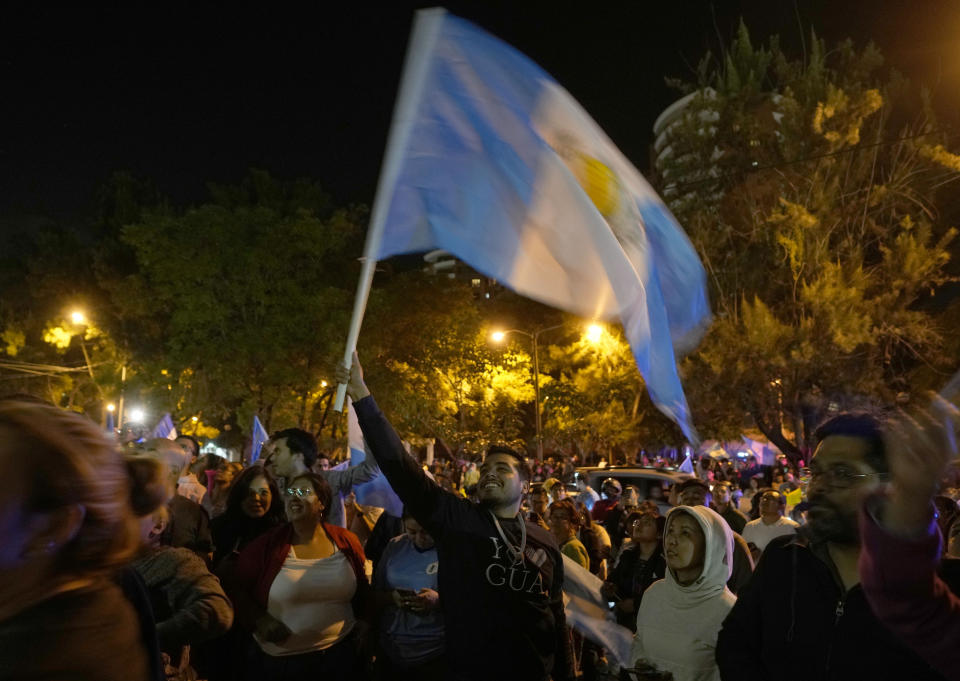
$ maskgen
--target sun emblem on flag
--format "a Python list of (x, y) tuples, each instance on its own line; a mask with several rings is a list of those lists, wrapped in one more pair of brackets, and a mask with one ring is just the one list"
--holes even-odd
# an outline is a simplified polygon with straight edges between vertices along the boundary
[(580, 186), (604, 219), (630, 259), (636, 265), (643, 262), (647, 246), (643, 222), (629, 191), (611, 166), (585, 150), (587, 146), (567, 131), (556, 131), (544, 138), (574, 176)]
[(622, 188), (616, 174), (600, 160), (580, 150), (571, 136), (562, 132), (551, 146), (564, 162), (599, 212), (608, 221), (616, 214), (621, 205)]

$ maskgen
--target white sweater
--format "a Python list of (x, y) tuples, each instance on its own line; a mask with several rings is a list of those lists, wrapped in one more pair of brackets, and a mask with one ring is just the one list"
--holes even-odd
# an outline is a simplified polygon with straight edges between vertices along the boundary
[(672, 672), (675, 681), (721, 681), (715, 658), (717, 636), (722, 622), (736, 601), (736, 597), (725, 587), (732, 566), (733, 538), (730, 529), (719, 515), (705, 507), (676, 507), (668, 513), (667, 524), (677, 512), (688, 512), (696, 518), (704, 531), (707, 541), (704, 570), (692, 585), (679, 586), (669, 568), (665, 578), (652, 584), (644, 594), (638, 616), (632, 655), (634, 661), (641, 659), (656, 666), (659, 670)]

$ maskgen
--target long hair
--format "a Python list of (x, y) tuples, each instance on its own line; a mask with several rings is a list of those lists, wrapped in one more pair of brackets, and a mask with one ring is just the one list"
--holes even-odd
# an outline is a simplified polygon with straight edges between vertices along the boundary
[[(241, 548), (245, 543), (273, 527), (285, 522), (285, 514), (282, 500), (276, 481), (270, 472), (261, 466), (257, 465), (247, 468), (237, 475), (230, 488), (224, 513), (212, 520), (211, 525), (215, 546), (214, 565), (236, 548)], [(265, 479), (271, 494), (271, 504), (264, 516), (260, 518), (250, 518), (242, 511), (242, 505), (248, 493), (250, 486), (254, 479), (261, 476)]]

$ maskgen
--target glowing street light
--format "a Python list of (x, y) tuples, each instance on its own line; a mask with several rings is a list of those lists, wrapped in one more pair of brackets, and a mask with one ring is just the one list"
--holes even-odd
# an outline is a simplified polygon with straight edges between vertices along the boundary
[(489, 335), (494, 342), (503, 342), (509, 333), (515, 333), (525, 336), (531, 340), (533, 349), (533, 370), (535, 397), (535, 420), (537, 455), (538, 460), (543, 460), (541, 405), (539, 378), (539, 359), (538, 342), (540, 334), (560, 328), (566, 325), (562, 324), (536, 330), (532, 333), (516, 329), (500, 330), (494, 331)]
[(107, 411), (111, 413), (115, 412), (116, 408), (115, 404), (111, 403), (110, 403), (106, 405), (106, 407)]
[(328, 385), (327, 381), (325, 380), (321, 380), (321, 384), (320, 382), (322, 388), (326, 388)]
[(144, 421), (146, 416), (145, 411), (141, 408), (132, 408), (129, 413), (129, 420), (134, 423), (142, 424)]
[(86, 316), (81, 310), (75, 310), (70, 313), (70, 318), (73, 323), (78, 325), (86, 323)]
[(590, 324), (587, 329), (586, 334), (586, 338), (591, 342), (595, 343), (599, 341), (603, 335), (604, 329), (601, 325), (595, 324)]

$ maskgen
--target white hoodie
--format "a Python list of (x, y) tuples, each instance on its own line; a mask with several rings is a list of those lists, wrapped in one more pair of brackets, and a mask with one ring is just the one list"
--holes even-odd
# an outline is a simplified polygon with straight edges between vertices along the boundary
[(641, 659), (663, 671), (671, 671), (675, 681), (720, 681), (720, 675), (715, 660), (716, 637), (723, 621), (737, 599), (725, 586), (732, 569), (733, 533), (719, 514), (704, 506), (690, 507), (682, 506), (671, 509), (667, 514), (664, 534), (677, 513), (687, 513), (697, 520), (706, 538), (704, 565), (700, 576), (690, 585), (680, 586), (671, 568), (667, 570), (665, 578), (654, 583), (645, 591), (638, 615), (632, 653), (633, 661)]

